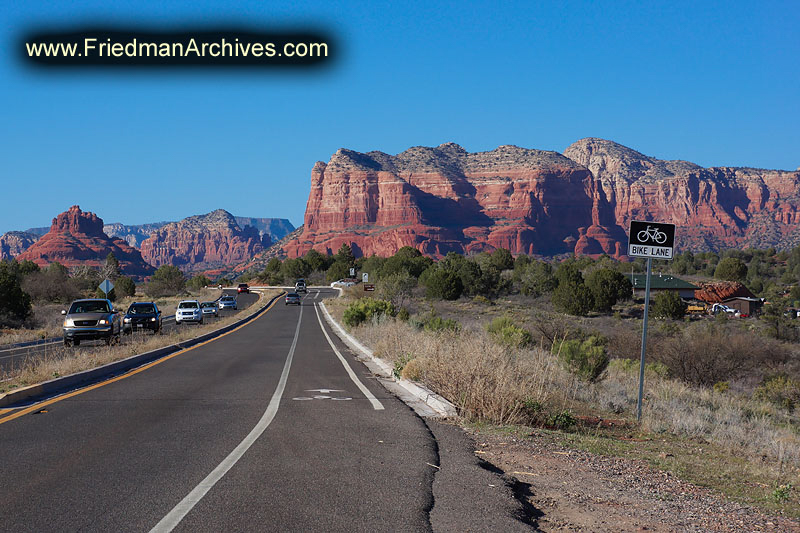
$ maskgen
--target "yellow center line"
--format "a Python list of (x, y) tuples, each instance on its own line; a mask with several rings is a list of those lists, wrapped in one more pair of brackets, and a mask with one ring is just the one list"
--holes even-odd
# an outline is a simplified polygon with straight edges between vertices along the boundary
[[(179, 351), (120, 375), (102, 382), (91, 385), (39, 403), (32, 405), (4, 418), (0, 419), (0, 425), (30, 413), (41, 410), (44, 407), (113, 383), (127, 378), (151, 368), (168, 360), (217, 340), (242, 328), (254, 322), (255, 321), (249, 321), (233, 329), (216, 337)], [(266, 314), (280, 299), (280, 294), (266, 309), (262, 314)], [(14, 410), (12, 409), (0, 410), (0, 414)]]

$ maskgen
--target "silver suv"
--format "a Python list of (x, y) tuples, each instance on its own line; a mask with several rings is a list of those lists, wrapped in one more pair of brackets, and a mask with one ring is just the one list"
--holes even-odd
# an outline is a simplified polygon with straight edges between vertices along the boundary
[(201, 324), (203, 323), (203, 315), (200, 304), (197, 300), (184, 300), (179, 303), (176, 312), (175, 319), (177, 324), (188, 322), (195, 322)]
[(63, 344), (68, 347), (73, 345), (78, 346), (82, 340), (102, 339), (108, 344), (119, 342), (122, 329), (121, 319), (118, 310), (114, 309), (110, 300), (104, 299), (83, 299), (73, 301), (68, 310), (62, 310), (63, 319)]

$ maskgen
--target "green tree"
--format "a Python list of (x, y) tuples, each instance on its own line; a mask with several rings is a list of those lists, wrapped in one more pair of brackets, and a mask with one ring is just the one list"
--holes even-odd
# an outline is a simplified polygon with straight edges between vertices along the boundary
[(40, 272), (40, 268), (39, 265), (32, 261), (28, 260), (24, 260), (19, 262), (18, 271), (21, 276), (24, 277), (32, 273)]
[(342, 263), (348, 267), (348, 268), (354, 266), (355, 262), (355, 257), (350, 246), (346, 243), (343, 243), (335, 255), (335, 261)]
[(594, 303), (594, 309), (601, 312), (610, 312), (613, 306), (620, 300), (630, 298), (632, 293), (632, 286), (630, 281), (623, 275), (617, 271), (609, 268), (600, 268), (587, 276), (586, 285), (592, 292)]
[(747, 274), (747, 267), (740, 259), (732, 257), (725, 257), (718, 263), (714, 271), (714, 277), (722, 280), (735, 281), (743, 281)]
[(307, 277), (312, 271), (311, 267), (301, 258), (290, 259), (292, 258), (284, 260), (282, 267), (282, 273), (285, 279), (288, 279), (292, 281)]
[(312, 248), (303, 256), (303, 260), (308, 266), (311, 272), (316, 271), (324, 272), (329, 265), (328, 261), (328, 257), (324, 255)]
[(402, 307), (406, 301), (410, 299), (414, 288), (417, 284), (417, 279), (406, 272), (399, 272), (379, 280), (376, 284), (376, 296), (381, 299), (389, 301), (397, 308)]
[(120, 298), (131, 297), (135, 295), (136, 286), (134, 282), (130, 277), (125, 276), (121, 276), (116, 279), (114, 283), (115, 285), (114, 290)]
[(423, 256), (420, 251), (409, 246), (404, 246), (397, 251), (393, 256), (387, 258), (380, 267), (379, 276), (387, 276), (404, 271), (417, 278), (433, 263), (432, 259)]
[(336, 261), (327, 269), (326, 274), (326, 279), (330, 282), (349, 277), (349, 266), (342, 262)]
[(557, 286), (558, 282), (553, 273), (552, 267), (549, 263), (534, 260), (529, 262), (528, 265), (521, 270), (518, 278), (521, 292), (526, 295), (536, 297), (554, 290)]
[(675, 319), (675, 320), (683, 318), (687, 309), (687, 304), (683, 301), (678, 293), (673, 291), (661, 291), (654, 296), (653, 314), (657, 317)]
[(8, 261), (4, 260), (0, 262), (0, 326), (5, 327), (19, 327), (29, 316), (31, 312), (31, 297), (23, 291), (16, 271), (17, 266)]
[(211, 280), (203, 275), (195, 275), (186, 284), (189, 289), (197, 291), (211, 285)]
[(101, 277), (108, 280), (113, 281), (121, 275), (121, 271), (120, 264), (113, 252), (109, 252), (106, 258), (105, 263), (101, 270)]
[(560, 282), (552, 294), (552, 303), (558, 310), (576, 316), (585, 316), (593, 308), (594, 304), (593, 296), (591, 290), (581, 281), (580, 283), (567, 281), (568, 282)]
[(501, 271), (514, 268), (514, 259), (510, 251), (504, 248), (497, 248), (491, 255), (490, 263), (496, 268)]
[(448, 270), (437, 268), (425, 279), (426, 291), (426, 297), (448, 300), (455, 300), (459, 298), (463, 291), (463, 286), (460, 277), (456, 274)]
[(554, 276), (558, 282), (558, 284), (582, 284), (584, 281), (580, 270), (574, 260), (568, 260), (559, 264), (555, 271)]
[(268, 275), (272, 275), (276, 274), (280, 272), (282, 268), (282, 261), (276, 257), (272, 257), (268, 262), (265, 268), (264, 272)]
[(170, 265), (161, 265), (151, 277), (144, 290), (150, 297), (172, 296), (176, 295), (184, 290), (186, 282), (185, 276), (177, 267)]

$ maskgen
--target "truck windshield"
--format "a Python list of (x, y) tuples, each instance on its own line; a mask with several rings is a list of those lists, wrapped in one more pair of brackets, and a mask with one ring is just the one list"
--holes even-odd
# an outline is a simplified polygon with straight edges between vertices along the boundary
[(108, 303), (102, 299), (97, 301), (83, 301), (73, 302), (69, 310), (69, 314), (94, 313), (109, 313), (110, 309)]

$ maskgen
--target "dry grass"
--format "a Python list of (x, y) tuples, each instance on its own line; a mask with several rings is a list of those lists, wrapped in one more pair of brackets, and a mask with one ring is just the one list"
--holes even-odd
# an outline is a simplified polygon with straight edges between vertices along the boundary
[(181, 342), (218, 329), (236, 321), (264, 306), (281, 290), (268, 290), (261, 292), (261, 297), (256, 304), (215, 322), (200, 326), (190, 326), (173, 329), (168, 333), (157, 335), (141, 333), (134, 334), (127, 338), (124, 344), (116, 346), (106, 346), (102, 343), (71, 348), (66, 348), (62, 345), (47, 347), (44, 355), (30, 358), (11, 374), (0, 376), (0, 394), (14, 389), (39, 383), (55, 378), (94, 368), (135, 355)]

